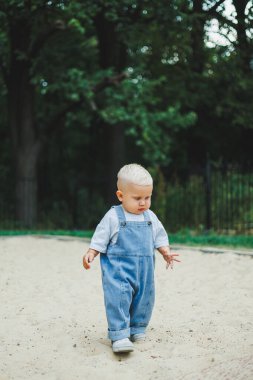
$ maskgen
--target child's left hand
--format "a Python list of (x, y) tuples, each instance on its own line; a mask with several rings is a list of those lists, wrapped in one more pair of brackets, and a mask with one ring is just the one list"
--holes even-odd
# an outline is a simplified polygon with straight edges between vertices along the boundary
[(172, 254), (171, 255), (169, 246), (164, 246), (166, 247), (159, 247), (158, 250), (163, 256), (164, 259), (167, 263), (166, 268), (167, 270), (170, 266), (172, 270), (173, 268), (174, 261), (178, 262), (182, 262), (181, 261), (173, 257), (178, 256), (180, 255), (178, 254)]

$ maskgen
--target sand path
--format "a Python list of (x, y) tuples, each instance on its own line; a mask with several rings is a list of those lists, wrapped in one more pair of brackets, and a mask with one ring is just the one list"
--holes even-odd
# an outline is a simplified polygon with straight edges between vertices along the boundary
[(83, 271), (81, 264), (82, 255), (88, 244), (82, 239), (34, 237), (0, 238), (0, 297), (1, 301), (0, 324), (0, 380), (110, 380), (116, 379), (125, 380), (153, 380), (157, 379), (174, 380), (221, 380), (226, 379), (253, 380), (253, 261), (251, 255), (239, 255), (231, 253), (219, 254), (204, 253), (194, 249), (178, 248), (183, 263), (177, 265), (173, 271), (165, 269), (165, 263), (157, 253), (156, 270), (156, 305), (148, 331), (148, 337), (145, 343), (135, 345), (135, 352), (128, 355), (114, 355), (106, 338), (106, 324), (98, 258), (90, 271)]

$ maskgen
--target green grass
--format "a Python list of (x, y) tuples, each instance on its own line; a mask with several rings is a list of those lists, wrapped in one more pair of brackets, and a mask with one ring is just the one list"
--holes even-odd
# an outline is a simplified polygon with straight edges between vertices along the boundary
[[(190, 231), (182, 232), (169, 234), (170, 242), (171, 245), (176, 244), (181, 244), (195, 246), (207, 246), (230, 247), (253, 248), (253, 235), (219, 235), (214, 233), (204, 234), (196, 234)], [(68, 236), (72, 236), (82, 238), (91, 238), (94, 231), (79, 231), (57, 230), (15, 230), (0, 230), (0, 236), (10, 236), (33, 235), (47, 235)]]
[(62, 230), (0, 230), (0, 236), (13, 236), (34, 235), (45, 235), (66, 236), (73, 236), (83, 238), (91, 238), (93, 234), (94, 231), (78, 231), (72, 230), (74, 231)]
[(227, 235), (220, 235), (212, 233), (213, 234), (197, 235), (185, 234), (179, 233), (174, 234), (169, 235), (171, 245), (172, 244), (183, 244), (193, 246), (203, 246), (230, 247), (237, 248), (235, 247), (246, 248), (253, 248), (253, 236), (249, 235), (235, 235), (231, 236)]

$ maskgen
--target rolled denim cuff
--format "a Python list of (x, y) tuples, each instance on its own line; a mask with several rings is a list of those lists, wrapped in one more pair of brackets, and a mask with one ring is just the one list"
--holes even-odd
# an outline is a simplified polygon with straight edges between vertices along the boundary
[(130, 328), (127, 328), (127, 329), (112, 331), (108, 330), (108, 338), (113, 341), (120, 340), (120, 339), (129, 338), (130, 336)]
[(130, 330), (130, 334), (132, 335), (136, 334), (145, 333), (146, 329), (146, 327), (140, 326), (141, 327), (136, 326), (135, 327), (131, 327)]

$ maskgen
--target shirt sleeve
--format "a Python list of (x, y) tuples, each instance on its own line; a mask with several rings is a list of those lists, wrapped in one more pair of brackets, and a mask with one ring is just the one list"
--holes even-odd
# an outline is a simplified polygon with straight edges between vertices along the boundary
[(110, 222), (109, 211), (103, 218), (97, 226), (90, 243), (90, 248), (98, 251), (101, 253), (106, 253), (107, 247), (109, 243), (111, 233)]
[(156, 232), (155, 237), (155, 248), (158, 248), (164, 246), (168, 246), (169, 244), (169, 240), (168, 235), (165, 229), (160, 221), (158, 220)]
[(154, 242), (155, 248), (158, 248), (164, 246), (168, 246), (169, 244), (169, 240), (168, 235), (164, 227), (160, 221), (154, 213), (150, 210), (152, 222), (154, 223)]

